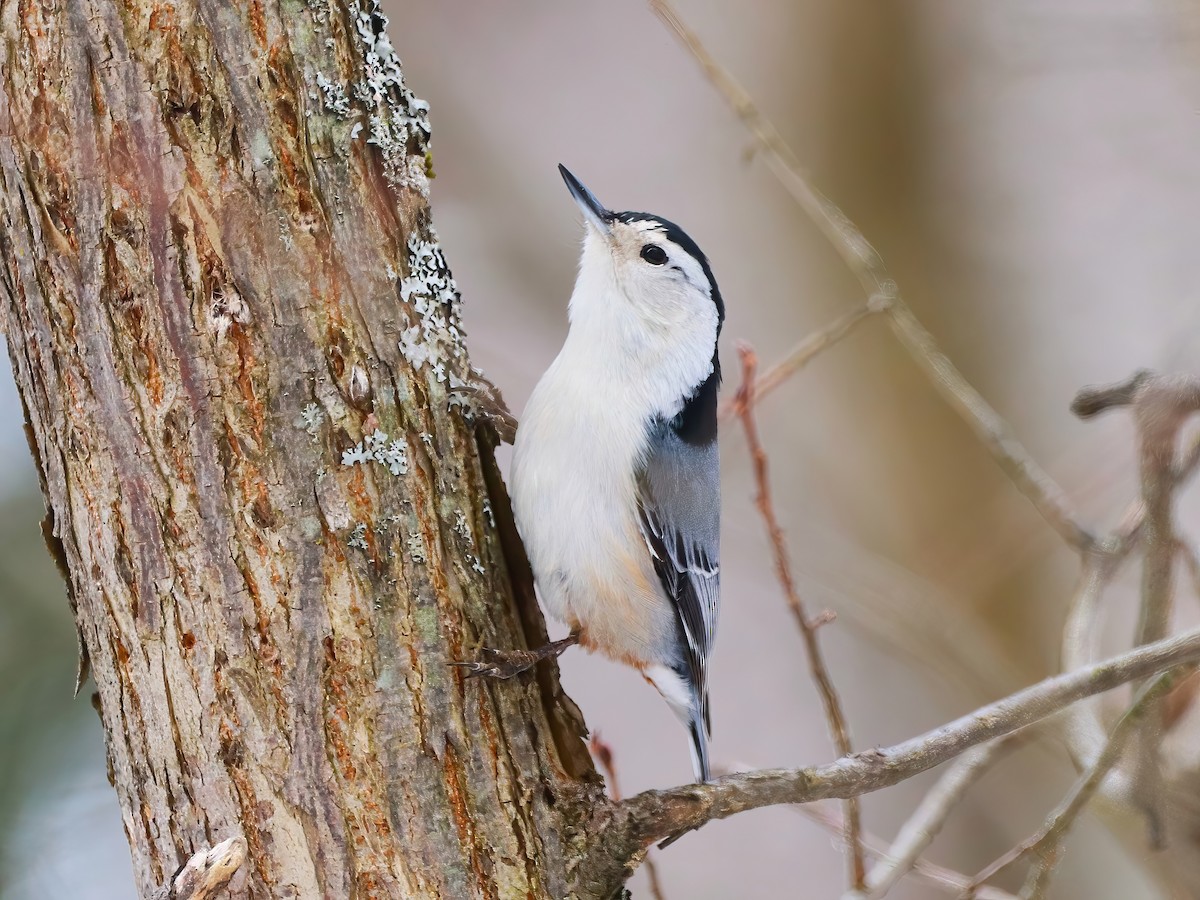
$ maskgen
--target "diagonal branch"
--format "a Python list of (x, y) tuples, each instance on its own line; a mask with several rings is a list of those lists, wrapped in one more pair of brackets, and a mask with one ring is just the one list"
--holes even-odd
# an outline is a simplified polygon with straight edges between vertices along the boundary
[(1053, 715), (1081, 699), (1200, 659), (1200, 629), (1133, 650), (1083, 669), (1051, 677), (924, 734), (888, 748), (863, 751), (820, 766), (797, 769), (772, 769), (723, 777), (709, 784), (691, 784), (667, 790), (646, 791), (601, 812), (596, 831), (575, 873), (583, 896), (608, 896), (604, 890), (622, 882), (641, 851), (661, 839), (749, 810), (773, 805), (848, 798), (888, 787), (950, 760), (974, 746), (1012, 732)]
[[(1200, 410), (1200, 379), (1185, 375), (1163, 376), (1141, 369), (1121, 383), (1083, 388), (1077, 395), (1071, 409), (1081, 418), (1091, 418), (1113, 408), (1130, 407), (1137, 429), (1140, 485), (1143, 514), (1140, 525), (1144, 555), (1139, 618), (1135, 642), (1140, 645), (1162, 639), (1169, 633), (1173, 596), (1173, 571), (1179, 545), (1175, 530), (1173, 509), (1180, 468), (1176, 461), (1179, 433), (1187, 418)], [(1165, 799), (1159, 749), (1163, 724), (1163, 706), (1153, 699), (1139, 725), (1133, 764), (1134, 802), (1143, 810), (1150, 825), (1150, 846), (1161, 849), (1164, 839), (1161, 807)]]
[(1081, 551), (1092, 545), (1093, 537), (1081, 523), (1063, 491), (1033, 459), (1013, 433), (1009, 425), (965, 379), (904, 302), (880, 255), (840, 208), (815, 188), (790, 147), (737, 81), (715, 60), (692, 30), (683, 21), (668, 0), (649, 0), (652, 9), (683, 43), (759, 145), (769, 168), (798, 202), (860, 282), (872, 308), (885, 308), (892, 330), (949, 405), (957, 411), (1018, 488), (1069, 546)]
[(866, 891), (857, 895), (849, 895), (847, 900), (876, 900), (883, 897), (912, 869), (943, 827), (950, 813), (970, 787), (983, 776), (1002, 753), (1011, 748), (1018, 733), (1013, 733), (976, 747), (959, 757), (930, 790), (901, 829), (885, 857), (872, 870), (868, 878)]
[[(819, 624), (809, 618), (792, 576), (784, 535), (775, 515), (770, 493), (767, 457), (759, 439), (754, 414), (757, 358), (752, 348), (744, 343), (739, 343), (738, 350), (742, 365), (743, 381), (735, 400), (750, 450), (757, 488), (756, 503), (766, 525), (772, 545), (777, 577), (783, 589), (789, 606), (803, 637), (811, 676), (818, 690), (837, 752), (844, 757), (852, 752), (850, 735), (840, 700), (829, 675), (817, 633)], [(865, 884), (865, 867), (861, 836), (861, 817), (857, 797), (850, 797), (846, 799), (845, 838), (850, 860), (850, 884), (856, 890)]]
[[(912, 874), (922, 877), (932, 884), (952, 892), (957, 895), (967, 888), (971, 881), (970, 877), (931, 862), (923, 858), (917, 858), (910, 870)], [(822, 802), (803, 805), (794, 805), (789, 808), (831, 831), (840, 832), (845, 826), (834, 810), (824, 808)], [(1014, 894), (986, 885), (978, 888), (975, 900), (1017, 900)], [(882, 846), (882, 842), (869, 832), (864, 831), (864, 846), (870, 854), (884, 860), (888, 858), (890, 850)]]
[[(868, 303), (840, 317), (821, 329), (806, 336), (782, 359), (757, 378), (754, 385), (754, 395), (760, 400), (805, 366), (815, 357), (847, 336), (869, 316), (883, 310)], [(719, 416), (722, 421), (742, 414), (742, 403), (735, 397), (722, 403), (719, 412)]]
[(1143, 687), (1112, 731), (1103, 750), (1038, 832), (991, 863), (975, 876), (967, 890), (968, 896), (980, 885), (990, 880), (1002, 871), (1027, 856), (1034, 856), (1035, 860), (1022, 893), (1023, 898), (1043, 890), (1058, 861), (1061, 842), (1099, 786), (1117, 763), (1140, 722), (1178, 679), (1179, 671), (1167, 671)]

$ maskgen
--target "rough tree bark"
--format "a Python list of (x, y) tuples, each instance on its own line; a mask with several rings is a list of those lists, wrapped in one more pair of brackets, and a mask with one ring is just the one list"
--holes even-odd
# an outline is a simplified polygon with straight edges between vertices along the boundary
[(469, 683), (445, 664), (479, 647), (536, 645), (545, 635), (485, 430), (475, 428), (453, 390), (472, 378), (457, 313), (458, 297), (429, 220), (427, 108), (408, 91), (374, 0), (0, 0), (0, 290), (8, 347), (49, 509), (46, 536), (63, 565), (108, 740), (108, 756), (141, 893), (148, 896), (194, 853), (234, 836), (244, 838), (249, 856), (229, 886), (238, 897), (562, 898), (567, 892), (573, 840), (589, 811), (603, 806), (576, 710), (560, 693), (553, 665), (521, 683)]

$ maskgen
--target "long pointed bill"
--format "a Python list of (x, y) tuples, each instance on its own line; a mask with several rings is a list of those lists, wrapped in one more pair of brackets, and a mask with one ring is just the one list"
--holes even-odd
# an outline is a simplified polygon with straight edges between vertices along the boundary
[(560, 164), (558, 168), (572, 196), (587, 220), (600, 234), (606, 237), (611, 233), (611, 224), (613, 216), (581, 182), (564, 166)]

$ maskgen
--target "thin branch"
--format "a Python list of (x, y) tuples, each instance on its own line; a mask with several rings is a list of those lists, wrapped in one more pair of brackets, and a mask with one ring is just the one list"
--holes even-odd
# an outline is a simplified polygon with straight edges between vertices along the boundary
[[(790, 609), (803, 637), (811, 676), (818, 690), (838, 755), (848, 756), (852, 751), (850, 735), (840, 700), (828, 672), (818, 636), (819, 624), (810, 619), (794, 582), (783, 532), (775, 515), (770, 492), (767, 457), (759, 439), (754, 415), (757, 359), (753, 349), (745, 343), (739, 343), (738, 351), (742, 366), (743, 381), (735, 401), (750, 450), (757, 489), (756, 504), (767, 528), (773, 550), (776, 573)], [(849, 797), (846, 801), (846, 827), (845, 840), (849, 855), (850, 885), (857, 890), (865, 885), (865, 865), (861, 839), (861, 818), (857, 797)]]
[[(1179, 433), (1188, 417), (1200, 410), (1200, 379), (1185, 375), (1162, 376), (1142, 369), (1124, 381), (1111, 385), (1086, 387), (1077, 394), (1071, 410), (1085, 419), (1114, 408), (1131, 407), (1137, 430), (1142, 509), (1141, 539), (1144, 549), (1139, 617), (1135, 642), (1140, 645), (1163, 639), (1169, 632), (1173, 597), (1173, 574), (1178, 545), (1173, 516), (1174, 495), (1178, 483), (1176, 459)], [(1164, 706), (1154, 700), (1139, 725), (1133, 773), (1134, 801), (1144, 812), (1150, 826), (1150, 846), (1160, 850), (1164, 841), (1161, 807), (1165, 799), (1160, 754)]]
[(950, 760), (974, 746), (1037, 722), (1084, 698), (1200, 659), (1200, 629), (1133, 650), (1080, 670), (1048, 678), (1003, 699), (984, 706), (941, 727), (888, 748), (862, 751), (821, 766), (798, 769), (773, 769), (724, 777), (707, 784), (691, 784), (669, 789), (643, 792), (602, 812), (596, 834), (577, 872), (581, 886), (603, 895), (604, 889), (622, 882), (636, 856), (652, 843), (712, 821), (766, 806), (829, 799), (844, 799), (888, 787)]
[[(1078, 583), (1069, 605), (1063, 632), (1062, 665), (1066, 671), (1077, 670), (1094, 662), (1099, 652), (1099, 631), (1097, 627), (1102, 593), (1115, 571), (1118, 563), (1110, 553), (1098, 553), (1086, 555)], [(1064, 714), (1067, 746), (1076, 766), (1084, 770), (1093, 765), (1108, 741), (1108, 729), (1105, 725), (1100, 698), (1096, 695), (1071, 706)], [(1105, 542), (1110, 547), (1115, 547), (1120, 539)]]
[[(605, 773), (611, 797), (614, 802), (621, 802), (622, 796), (615, 761), (615, 755), (611, 745), (601, 739), (599, 732), (594, 732), (589, 739), (589, 749)], [(650, 850), (648, 850), (642, 864), (646, 871), (650, 893), (653, 900), (665, 900), (666, 896), (659, 875), (657, 865)]]
[[(786, 356), (758, 377), (754, 385), (754, 394), (759, 401), (810, 362), (815, 357), (847, 336), (862, 322), (872, 314), (882, 311), (881, 307), (864, 304), (854, 310), (845, 314), (823, 328), (808, 335), (793, 347)], [(722, 403), (719, 412), (719, 418), (723, 421), (742, 414), (742, 409), (737, 397)]]
[(1086, 386), (1078, 391), (1070, 406), (1071, 413), (1082, 419), (1089, 419), (1113, 408), (1128, 406), (1133, 403), (1138, 391), (1153, 374), (1147, 370), (1138, 370), (1129, 378), (1124, 381), (1106, 385), (1092, 385)]
[(959, 413), (1009, 477), (1045, 519), (1070, 546), (1081, 552), (1092, 545), (1093, 536), (1081, 525), (1064, 492), (1034, 460), (1016, 438), (1008, 424), (964, 378), (904, 302), (877, 251), (841, 209), (814, 187), (799, 161), (772, 123), (768, 121), (739, 83), (716, 61), (692, 30), (688, 28), (668, 0), (648, 0), (653, 11), (672, 29), (759, 145), (769, 168), (791, 193), (860, 282), (871, 307), (886, 309), (893, 332), (928, 376), (943, 398)]
[(1013, 733), (976, 747), (959, 757), (926, 795), (899, 832), (885, 858), (872, 869), (868, 878), (866, 891), (857, 895), (849, 895), (845, 900), (880, 900), (912, 869), (943, 827), (950, 813), (970, 787), (983, 776), (1000, 756), (1014, 745), (1018, 733)]
[[(1158, 380), (1151, 376), (1137, 392), (1134, 407), (1139, 433), (1139, 471), (1143, 502), (1146, 510), (1140, 608), (1135, 644), (1142, 645), (1161, 639), (1169, 633), (1173, 598), (1173, 573), (1177, 542), (1173, 518), (1174, 470), (1178, 431), (1182, 424), (1182, 417), (1165, 413), (1178, 411), (1170, 398), (1157, 389)], [(1149, 844), (1154, 850), (1165, 847), (1165, 825), (1163, 821), (1164, 785), (1160, 747), (1163, 729), (1162, 705), (1155, 701), (1142, 719), (1138, 730), (1134, 772), (1134, 802), (1144, 811), (1149, 827)]]
[(1129, 740), (1135, 733), (1138, 725), (1177, 680), (1179, 672), (1175, 670), (1163, 673), (1142, 687), (1125, 713), (1114, 727), (1104, 748), (1093, 764), (1077, 781), (1068, 794), (1052, 813), (1039, 831), (998, 858), (976, 875), (966, 892), (969, 897), (974, 888), (990, 880), (1009, 866), (1028, 856), (1034, 856), (1035, 860), (1022, 893), (1023, 898), (1043, 889), (1053, 871), (1060, 853), (1061, 842), (1095, 792), (1120, 759)]
[[(909, 874), (917, 875), (957, 896), (970, 885), (970, 877), (954, 870), (936, 864), (919, 857), (914, 863)], [(802, 805), (793, 805), (788, 808), (833, 832), (840, 833), (844, 828), (843, 818), (831, 808), (827, 810), (822, 802)], [(867, 831), (863, 831), (864, 846), (868, 853), (877, 858), (886, 859), (890, 852), (881, 839)], [(1017, 900), (1014, 894), (985, 884), (976, 891), (976, 900)]]
[(1094, 536), (1081, 524), (1075, 511), (1062, 489), (1034, 459), (1016, 437), (1009, 425), (968, 381), (940, 349), (933, 338), (907, 306), (898, 298), (889, 311), (889, 318), (894, 332), (951, 407), (957, 411), (1001, 468), (1063, 540), (1076, 551), (1084, 552), (1094, 544)]
[(170, 880), (151, 895), (151, 900), (207, 900), (215, 896), (216, 892), (225, 886), (246, 858), (246, 842), (240, 837), (232, 837), (208, 849), (197, 852), (175, 873)]
[[(1141, 539), (1146, 513), (1145, 505), (1140, 497), (1128, 506), (1113, 537), (1115, 543), (1104, 550), (1115, 562), (1119, 562), (1127, 556)], [(1200, 470), (1200, 435), (1196, 435), (1173, 470), (1174, 487), (1177, 490), (1181, 488)]]

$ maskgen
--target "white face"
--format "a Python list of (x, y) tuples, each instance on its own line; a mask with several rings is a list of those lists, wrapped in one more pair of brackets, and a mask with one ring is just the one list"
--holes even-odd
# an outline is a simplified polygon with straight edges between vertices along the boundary
[(699, 333), (711, 333), (712, 339), (704, 349), (710, 356), (715, 338), (716, 308), (710, 294), (709, 281), (698, 261), (667, 236), (664, 227), (652, 220), (622, 222), (618, 220), (611, 223), (609, 232), (605, 234), (588, 222), (580, 277), (606, 273), (634, 313), (650, 327), (679, 328), (681, 340), (694, 331), (689, 325), (706, 325)]
[(640, 396), (645, 416), (660, 415), (670, 418), (711, 372), (719, 325), (717, 308), (711, 296), (709, 281), (699, 261), (667, 236), (664, 226), (652, 220), (624, 222), (618, 220), (598, 223), (588, 221), (578, 279), (570, 305), (573, 351), (598, 356), (601, 382), (615, 386), (619, 380)]

